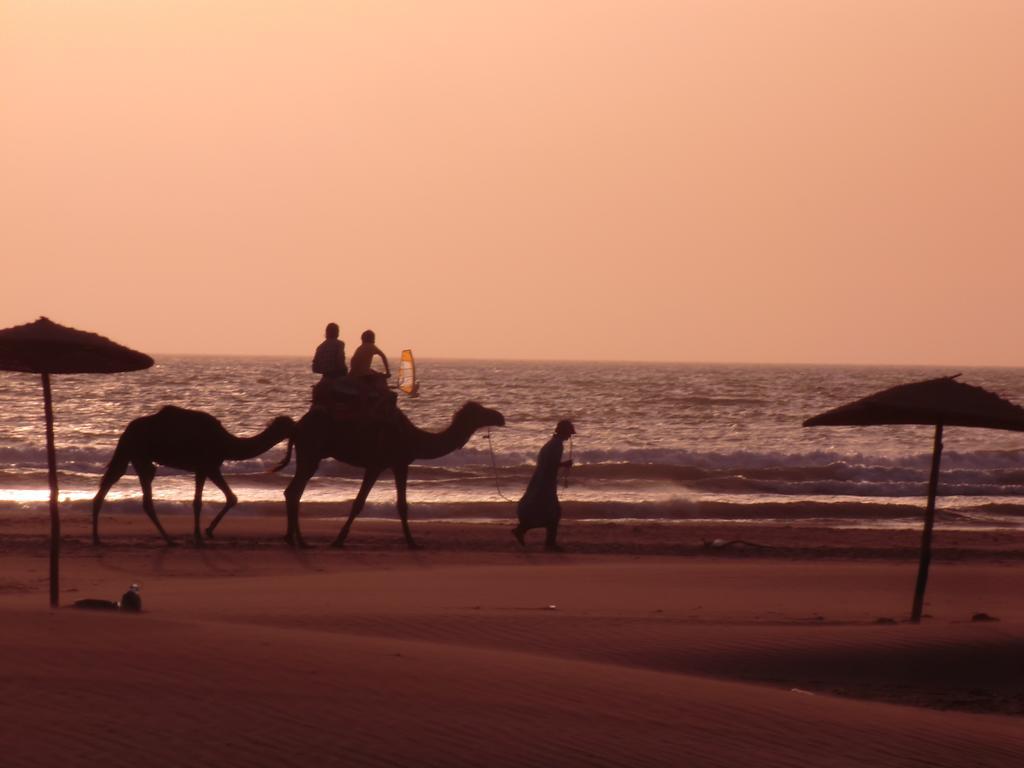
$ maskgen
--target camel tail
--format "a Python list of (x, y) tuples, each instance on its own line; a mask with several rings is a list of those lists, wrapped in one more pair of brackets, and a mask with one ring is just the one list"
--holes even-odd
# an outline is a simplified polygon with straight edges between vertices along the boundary
[(294, 436), (288, 438), (287, 448), (285, 456), (282, 461), (267, 471), (268, 474), (275, 473), (282, 470), (290, 464), (294, 441)]

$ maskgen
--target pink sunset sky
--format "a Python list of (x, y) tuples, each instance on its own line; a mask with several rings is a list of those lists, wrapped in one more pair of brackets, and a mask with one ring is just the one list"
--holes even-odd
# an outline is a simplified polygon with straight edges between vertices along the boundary
[(0, 0), (0, 245), (4, 283), (0, 328), (46, 316), (152, 353), (308, 354), (334, 319), (351, 345), (370, 326), (388, 352), (411, 346), (422, 356), (633, 360), (1024, 365), (1024, 4), (1016, 0), (766, 0), (405, 2), (165, 0)]

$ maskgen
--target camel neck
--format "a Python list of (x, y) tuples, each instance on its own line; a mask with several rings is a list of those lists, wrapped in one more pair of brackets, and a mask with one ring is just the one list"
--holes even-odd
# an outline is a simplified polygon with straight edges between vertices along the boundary
[(435, 433), (425, 431), (414, 427), (413, 438), (413, 454), (418, 459), (428, 459), (439, 458), (463, 447), (476, 430), (464, 421), (456, 418), (445, 430)]
[(242, 438), (230, 435), (226, 447), (225, 458), (229, 460), (242, 460), (252, 458), (265, 452), (282, 440), (284, 436), (278, 433), (270, 427), (252, 437)]

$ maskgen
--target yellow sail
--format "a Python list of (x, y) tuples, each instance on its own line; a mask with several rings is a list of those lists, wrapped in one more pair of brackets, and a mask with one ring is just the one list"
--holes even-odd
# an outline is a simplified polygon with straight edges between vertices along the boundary
[(406, 349), (402, 351), (398, 373), (397, 382), (398, 388), (404, 393), (411, 396), (418, 396), (418, 384), (416, 377), (415, 361), (411, 350)]

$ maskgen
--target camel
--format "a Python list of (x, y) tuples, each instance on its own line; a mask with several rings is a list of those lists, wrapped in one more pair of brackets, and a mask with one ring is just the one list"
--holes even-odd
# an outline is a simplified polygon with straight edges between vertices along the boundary
[(363, 508), (371, 490), (383, 470), (390, 468), (393, 472), (397, 495), (397, 506), (407, 546), (412, 549), (419, 548), (409, 530), (406, 491), (409, 465), (416, 460), (438, 458), (464, 446), (475, 431), (483, 427), (505, 425), (502, 413), (468, 401), (455, 413), (449, 426), (437, 434), (417, 428), (400, 410), (395, 412), (394, 420), (357, 420), (335, 421), (326, 407), (315, 406), (301, 418), (289, 443), (285, 459), (271, 471), (281, 470), (290, 463), (293, 445), (296, 453), (296, 472), (285, 491), (288, 524), (286, 541), (294, 546), (306, 547), (299, 526), (299, 504), (305, 488), (324, 458), (331, 457), (344, 463), (365, 469), (362, 482), (347, 519), (331, 546), (343, 546), (353, 522)]
[(156, 464), (195, 472), (196, 487), (193, 505), (195, 543), (201, 545), (200, 518), (204, 482), (209, 478), (224, 494), (227, 501), (205, 533), (211, 538), (216, 525), (237, 500), (221, 473), (220, 467), (225, 460), (244, 460), (260, 455), (287, 437), (291, 437), (296, 427), (294, 420), (286, 416), (276, 417), (260, 434), (247, 438), (239, 438), (229, 433), (216, 418), (205, 412), (166, 406), (155, 414), (133, 420), (122, 433), (93, 502), (93, 543), (99, 545), (98, 519), (101, 506), (108, 491), (122, 477), (130, 462), (137, 472), (143, 493), (143, 508), (169, 546), (173, 543), (156, 516), (152, 498), (152, 483), (156, 473)]

